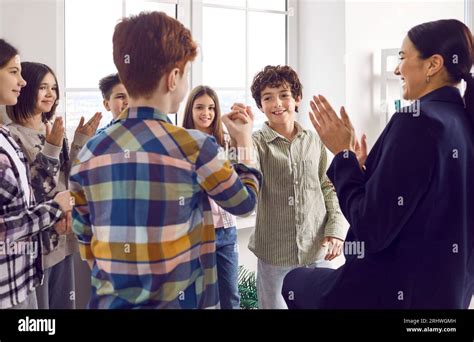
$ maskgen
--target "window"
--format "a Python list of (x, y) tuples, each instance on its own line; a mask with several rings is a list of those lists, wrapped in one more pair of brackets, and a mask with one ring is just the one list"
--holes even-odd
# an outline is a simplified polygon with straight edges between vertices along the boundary
[[(112, 38), (115, 26), (122, 17), (146, 11), (162, 11), (173, 17), (177, 18), (177, 0), (160, 1), (142, 0), (124, 0), (120, 1), (114, 0), (65, 0), (65, 99), (66, 127), (68, 135), (71, 139), (82, 115), (88, 118), (98, 111), (103, 112), (102, 126), (108, 124), (112, 118), (111, 112), (106, 112), (102, 104), (102, 97), (97, 84), (101, 78), (116, 71), (112, 55)], [(170, 115), (171, 121), (176, 122), (176, 115)]]
[[(123, 17), (143, 11), (163, 11), (181, 21), (187, 26), (192, 22), (191, 30), (194, 38), (200, 46), (200, 54), (192, 66), (191, 86), (206, 84), (214, 88), (218, 92), (223, 112), (228, 112), (233, 102), (244, 102), (252, 106), (256, 115), (255, 129), (260, 128), (266, 117), (257, 109), (249, 91), (254, 75), (267, 64), (290, 64), (295, 67), (296, 55), (296, 22), (293, 16), (293, 8), (296, 0), (106, 0), (65, 0), (64, 16), (65, 48), (65, 92), (63, 104), (66, 115), (66, 125), (68, 136), (72, 137), (81, 116), (89, 117), (99, 110), (103, 113), (102, 125), (109, 123), (112, 118), (111, 114), (104, 110), (98, 84), (101, 78), (116, 71), (112, 56), (112, 38), (115, 25)], [(181, 120), (175, 115), (170, 116), (174, 123), (180, 124)]]
[(193, 34), (201, 49), (201, 55), (193, 65), (193, 86), (204, 84), (214, 88), (218, 93), (223, 113), (229, 112), (232, 104), (236, 102), (241, 102), (252, 106), (256, 118), (254, 129), (259, 129), (266, 119), (257, 107), (251, 95), (250, 88), (254, 75), (266, 65), (279, 65), (290, 64), (289, 58), (290, 34), (290, 21), (293, 11), (288, 0), (203, 0), (193, 2)]

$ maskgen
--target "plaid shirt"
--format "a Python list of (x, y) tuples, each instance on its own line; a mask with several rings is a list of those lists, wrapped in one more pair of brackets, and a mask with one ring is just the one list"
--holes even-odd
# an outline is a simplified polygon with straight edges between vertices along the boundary
[(219, 160), (218, 148), (215, 139), (196, 130), (188, 130), (172, 125), (166, 115), (148, 107), (125, 109), (115, 124), (90, 140), (81, 152), (71, 174), (71, 191), (76, 200), (73, 215), (73, 231), (78, 237), (82, 257), (92, 262), (92, 293), (89, 308), (212, 308), (218, 305), (218, 295), (215, 253), (215, 234), (208, 196), (234, 215), (246, 216), (252, 213), (256, 204), (261, 175), (258, 171), (241, 164), (231, 165), (229, 161)]
[[(32, 290), (41, 283), (43, 275), (40, 246), (38, 239), (38, 233), (58, 222), (62, 214), (57, 203), (50, 201), (36, 205), (34, 199), (33, 191), (30, 192), (29, 206), (20, 182), (20, 174), (11, 157), (6, 150), (6, 146), (0, 146), (0, 308), (9, 308), (23, 302)], [(27, 170), (27, 178), (29, 182), (29, 172), (28, 163), (20, 148), (14, 141), (6, 127), (0, 125), (0, 134), (10, 143)]]

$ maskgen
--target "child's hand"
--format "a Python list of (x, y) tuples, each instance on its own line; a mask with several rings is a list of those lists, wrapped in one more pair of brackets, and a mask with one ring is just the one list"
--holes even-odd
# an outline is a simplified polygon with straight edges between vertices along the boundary
[(55, 231), (59, 234), (61, 235), (70, 234), (72, 231), (72, 216), (71, 212), (67, 212), (63, 218), (54, 226)]
[(65, 213), (72, 211), (73, 205), (73, 200), (69, 191), (68, 190), (64, 191), (63, 191), (56, 194), (53, 200), (59, 205), (61, 210)]
[(344, 241), (340, 239), (333, 237), (325, 237), (322, 246), (324, 247), (328, 247), (328, 251), (324, 259), (329, 261), (332, 260), (342, 254), (343, 247)]
[(232, 139), (234, 139), (238, 142), (250, 138), (252, 133), (254, 117), (253, 113), (250, 106), (245, 106), (244, 104), (236, 103), (231, 108), (232, 111), (222, 117), (223, 122), (227, 128), (230, 135)]
[(49, 123), (45, 123), (46, 129), (46, 142), (47, 142), (52, 145), (59, 147), (61, 147), (63, 143), (64, 133), (65, 130), (62, 117), (56, 117), (52, 127), (52, 129)]
[(76, 130), (76, 133), (80, 133), (86, 136), (91, 137), (95, 134), (100, 123), (101, 117), (102, 119), (102, 113), (100, 112), (96, 112), (93, 117), (85, 124), (84, 123), (85, 120), (84, 117), (81, 117), (79, 124)]

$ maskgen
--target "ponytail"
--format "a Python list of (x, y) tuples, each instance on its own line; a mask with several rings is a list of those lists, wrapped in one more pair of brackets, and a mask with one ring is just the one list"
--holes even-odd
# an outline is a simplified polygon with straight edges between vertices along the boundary
[(469, 73), (462, 77), (466, 82), (466, 89), (464, 94), (464, 98), (465, 108), (469, 118), (474, 128), (474, 79), (470, 73)]

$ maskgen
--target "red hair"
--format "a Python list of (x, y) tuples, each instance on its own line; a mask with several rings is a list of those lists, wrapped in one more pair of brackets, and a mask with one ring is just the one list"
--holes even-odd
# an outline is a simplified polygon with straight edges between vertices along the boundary
[(142, 97), (149, 98), (158, 85), (162, 77), (176, 67), (180, 70), (182, 75), (187, 62), (194, 60), (197, 54), (197, 45), (192, 39), (191, 32), (178, 21), (162, 12), (143, 12), (138, 15), (125, 18), (116, 25), (113, 37), (113, 58), (121, 80), (131, 97)]

